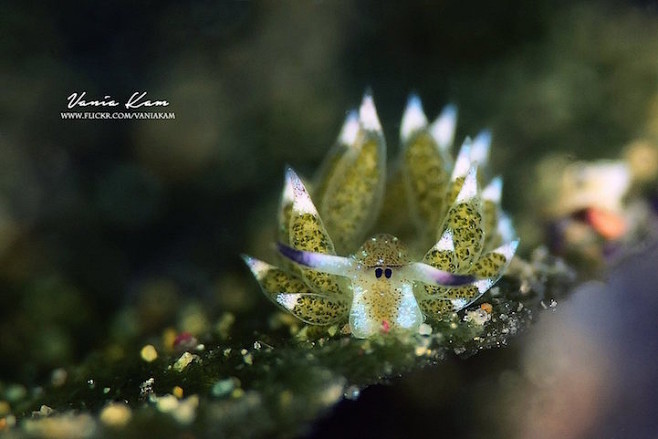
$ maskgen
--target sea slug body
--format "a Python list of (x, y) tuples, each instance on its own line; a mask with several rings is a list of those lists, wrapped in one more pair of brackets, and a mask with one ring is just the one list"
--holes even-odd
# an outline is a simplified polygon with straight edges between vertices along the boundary
[[(482, 132), (472, 140), (466, 138), (454, 162), (450, 154), (453, 141), (457, 115), (455, 107), (447, 106), (434, 122), (429, 123), (417, 96), (411, 95), (402, 119), (400, 155), (391, 172), (387, 172), (385, 141), (372, 96), (366, 93), (358, 112), (349, 113), (337, 140), (314, 179), (306, 184), (291, 168), (287, 169), (278, 217), (278, 267), (247, 255), (243, 257), (267, 297), (280, 307), (308, 324), (325, 325), (349, 321), (352, 336), (366, 338), (382, 333), (415, 332), (425, 320), (435, 320), (466, 307), (483, 295), (504, 273), (515, 253), (518, 243), (510, 219), (501, 209), (502, 179), (494, 176), (481, 190), (480, 183), (485, 179), (491, 140), (489, 132)], [(396, 234), (383, 233), (367, 236), (374, 231), (383, 231)], [(407, 238), (408, 248), (397, 236)]]

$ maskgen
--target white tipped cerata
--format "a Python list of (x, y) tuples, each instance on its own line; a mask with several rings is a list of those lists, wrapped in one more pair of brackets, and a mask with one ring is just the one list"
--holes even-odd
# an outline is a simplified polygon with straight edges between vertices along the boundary
[(359, 115), (357, 111), (350, 111), (347, 116), (344, 123), (339, 136), (339, 141), (341, 144), (349, 146), (354, 144), (357, 138), (359, 130)]
[(407, 141), (411, 135), (427, 126), (428, 121), (423, 109), (421, 100), (417, 95), (413, 94), (409, 97), (407, 104), (401, 123), (400, 136), (403, 142)]
[(448, 105), (443, 110), (437, 119), (432, 124), (429, 131), (441, 149), (446, 150), (452, 145), (454, 138), (457, 119), (457, 108), (452, 105)]
[(367, 130), (372, 131), (382, 131), (382, 129), (377, 113), (372, 95), (370, 93), (366, 93), (363, 98), (361, 105), (359, 109), (359, 117), (362, 127)]

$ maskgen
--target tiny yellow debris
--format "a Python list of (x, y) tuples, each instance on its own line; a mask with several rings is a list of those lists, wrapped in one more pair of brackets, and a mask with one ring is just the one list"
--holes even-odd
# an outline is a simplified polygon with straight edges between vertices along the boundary
[(175, 328), (169, 327), (163, 331), (162, 338), (162, 344), (167, 352), (173, 351), (175, 341), (177, 336), (177, 332)]
[(192, 354), (188, 352), (184, 352), (177, 361), (173, 364), (173, 369), (177, 371), (177, 372), (181, 372), (192, 362), (201, 358), (198, 355)]
[(177, 399), (172, 395), (165, 395), (157, 398), (156, 404), (157, 408), (160, 412), (167, 413), (171, 412), (177, 408), (179, 404)]
[(110, 427), (122, 428), (131, 420), (132, 412), (128, 405), (119, 402), (109, 403), (106, 407), (104, 407), (100, 414), (100, 419), (103, 424)]
[(140, 354), (142, 359), (147, 362), (150, 363), (157, 359), (158, 358), (158, 354), (154, 346), (149, 344), (144, 346), (141, 350)]
[(173, 395), (166, 395), (157, 398), (156, 404), (157, 410), (163, 413), (170, 413), (175, 420), (181, 424), (187, 425), (194, 421), (199, 401), (198, 395), (193, 395), (183, 400), (179, 400)]
[(429, 352), (428, 351), (427, 347), (423, 346), (416, 346), (415, 349), (415, 355), (420, 357), (421, 356), (425, 355)]
[(7, 415), (11, 412), (11, 408), (9, 403), (7, 401), (1, 400), (0, 401), (0, 417)]

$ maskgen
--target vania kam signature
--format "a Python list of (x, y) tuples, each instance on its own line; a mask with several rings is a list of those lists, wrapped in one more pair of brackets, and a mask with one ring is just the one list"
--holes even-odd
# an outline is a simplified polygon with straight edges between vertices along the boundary
[[(108, 95), (104, 96), (103, 99), (85, 100), (86, 92), (84, 91), (80, 93), (74, 91), (67, 99), (68, 102), (67, 107), (70, 109), (77, 107), (117, 107), (121, 104)], [(169, 106), (169, 102), (165, 100), (156, 100), (146, 99), (147, 92), (134, 92), (127, 101), (123, 104), (126, 109), (132, 109), (144, 107), (164, 107)]]

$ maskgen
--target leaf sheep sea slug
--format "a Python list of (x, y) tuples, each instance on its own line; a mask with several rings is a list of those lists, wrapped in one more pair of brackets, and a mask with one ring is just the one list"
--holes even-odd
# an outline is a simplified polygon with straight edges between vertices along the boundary
[[(454, 162), (450, 154), (456, 125), (456, 109), (449, 105), (433, 123), (428, 123), (419, 98), (412, 94), (402, 119), (400, 155), (387, 178), (386, 144), (371, 94), (366, 94), (358, 111), (349, 113), (336, 143), (329, 153), (315, 178), (306, 184), (290, 167), (286, 171), (285, 183), (278, 214), (278, 266), (247, 256), (243, 256), (266, 296), (280, 307), (308, 324), (321, 325), (348, 322), (353, 337), (365, 338), (384, 332), (416, 331), (424, 320), (436, 320), (449, 313), (461, 310), (476, 300), (498, 281), (511, 261), (518, 244), (511, 222), (500, 207), (502, 180), (495, 176), (480, 190), (489, 156), (490, 134), (484, 131), (472, 141), (466, 138)], [(408, 247), (389, 232), (407, 237)]]

